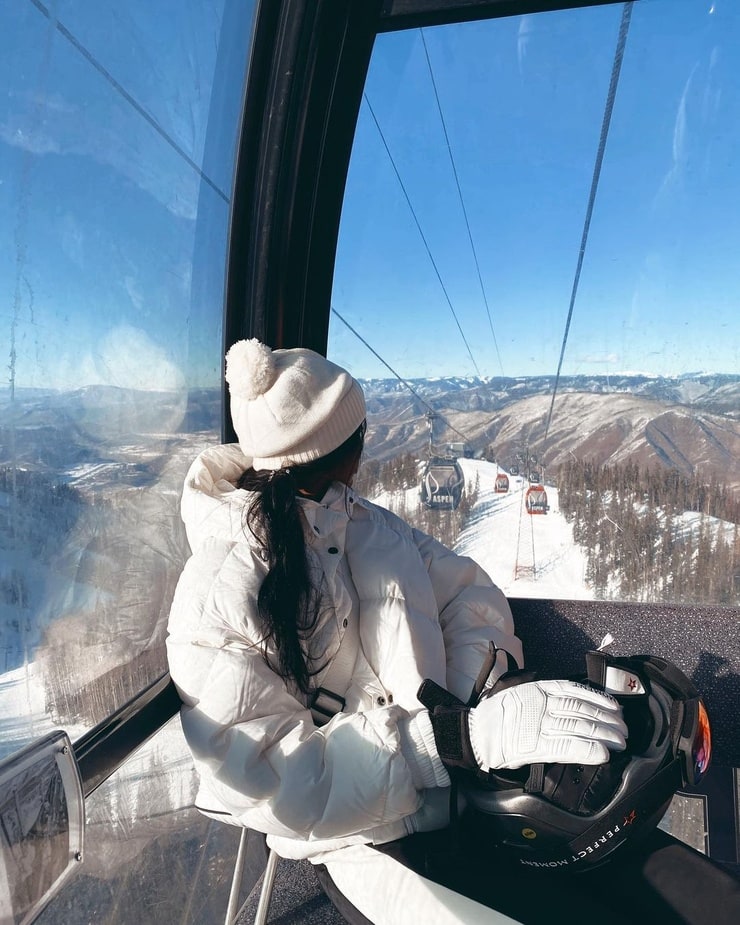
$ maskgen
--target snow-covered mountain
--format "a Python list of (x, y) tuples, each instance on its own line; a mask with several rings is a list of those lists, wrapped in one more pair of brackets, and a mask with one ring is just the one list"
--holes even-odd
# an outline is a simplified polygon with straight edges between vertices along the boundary
[(492, 452), (503, 465), (511, 465), (522, 451), (536, 452), (541, 463), (552, 469), (573, 456), (602, 464), (632, 461), (643, 467), (668, 467), (709, 482), (713, 479), (734, 489), (740, 489), (740, 377), (717, 376), (671, 380), (643, 377), (604, 378), (573, 377), (562, 380), (553, 403), (551, 379), (503, 380), (462, 384), (459, 380), (428, 380), (411, 382), (416, 396), (396, 380), (374, 380), (366, 385), (369, 419), (368, 453), (382, 460), (392, 458), (400, 445), (407, 451), (423, 454), (430, 443), (428, 412), (434, 410), (434, 442), (437, 446), (463, 438), (478, 452)]
[[(528, 447), (550, 468), (575, 455), (601, 464), (631, 459), (641, 465), (660, 465), (740, 488), (740, 375), (696, 374), (672, 379), (639, 375), (561, 377), (553, 403), (554, 376), (480, 379), (455, 377), (418, 380), (376, 379), (363, 381), (369, 413), (368, 455), (382, 460), (392, 458), (401, 448), (424, 455), (429, 444), (429, 411), (435, 411), (434, 443), (465, 440), (479, 454), (490, 449), (503, 464)], [(0, 391), (0, 465), (13, 464), (50, 472), (54, 476), (111, 461), (116, 466), (122, 445), (130, 446), (127, 473), (116, 470), (116, 477), (138, 487), (157, 482), (156, 461), (166, 455), (169, 435), (220, 430), (220, 390), (199, 388), (188, 393), (147, 393), (104, 387), (90, 387), (69, 392), (19, 391), (13, 403)]]
[[(557, 389), (558, 394), (570, 392), (590, 392), (600, 394), (630, 393), (669, 403), (677, 403), (702, 406), (707, 409), (740, 417), (740, 376), (733, 374), (694, 373), (676, 377), (667, 377), (624, 373), (613, 375), (591, 375), (561, 376)], [(409, 380), (405, 383), (391, 378), (362, 380), (369, 401), (385, 396), (396, 395), (407, 397), (415, 392), (423, 399), (434, 404), (433, 400), (443, 395), (451, 407), (457, 395), (464, 407), (470, 408), (474, 405), (483, 410), (495, 410), (511, 402), (534, 395), (551, 395), (555, 386), (555, 376), (477, 378), (443, 377)]]

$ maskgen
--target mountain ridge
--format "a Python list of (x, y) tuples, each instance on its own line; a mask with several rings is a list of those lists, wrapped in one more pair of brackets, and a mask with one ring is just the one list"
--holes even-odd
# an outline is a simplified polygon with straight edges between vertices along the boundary
[[(365, 383), (370, 425), (368, 453), (381, 459), (391, 458), (394, 446), (418, 453), (463, 439), (478, 453), (492, 454), (505, 467), (514, 463), (518, 455), (535, 452), (543, 464), (553, 468), (573, 456), (601, 465), (632, 461), (643, 467), (658, 466), (677, 469), (684, 476), (718, 481), (740, 490), (740, 376), (725, 374), (673, 378), (636, 376), (614, 377), (563, 377), (552, 401), (553, 377), (518, 380), (478, 381), (464, 389), (460, 379), (414, 380), (415, 396), (397, 380), (373, 380)], [(435, 414), (431, 439), (429, 413)]]
[[(602, 465), (632, 460), (641, 466), (673, 467), (685, 476), (717, 481), (740, 490), (740, 375), (697, 373), (672, 378), (642, 375), (561, 376), (553, 402), (554, 376), (490, 378), (442, 377), (404, 381), (394, 378), (360, 380), (365, 390), (369, 422), (366, 456), (383, 461), (409, 450), (423, 458), (453, 442), (466, 442), (475, 454), (493, 457), (503, 466), (514, 465), (518, 455), (535, 452), (543, 464), (551, 469), (572, 456)], [(109, 456), (110, 448), (120, 443), (143, 444), (156, 438), (164, 453), (168, 437), (220, 431), (220, 389), (195, 388), (186, 392), (146, 392), (87, 385), (71, 392), (17, 389), (12, 402), (7, 391), (0, 393), (0, 442), (6, 450), (0, 463), (63, 470)]]

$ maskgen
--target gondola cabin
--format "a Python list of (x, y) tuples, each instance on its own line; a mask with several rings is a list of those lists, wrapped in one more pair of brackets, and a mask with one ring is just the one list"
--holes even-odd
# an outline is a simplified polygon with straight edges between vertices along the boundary
[(464, 475), (461, 468), (456, 459), (438, 457), (430, 459), (425, 468), (421, 478), (420, 497), (423, 504), (430, 508), (455, 510), (458, 506), (462, 497), (464, 486)]
[(454, 443), (450, 443), (447, 448), (449, 455), (455, 457), (474, 458), (474, 452), (472, 447), (465, 443), (459, 442)]
[(509, 480), (508, 476), (504, 473), (499, 473), (496, 478), (495, 483), (495, 493), (507, 493), (509, 489)]
[[(0, 2), (0, 207), (3, 379), (0, 388), (0, 922), (51, 925), (284, 921), (343, 925), (310, 862), (269, 856), (264, 835), (199, 813), (192, 759), (179, 722), (180, 697), (167, 671), (165, 626), (176, 583), (191, 553), (179, 506), (189, 467), (202, 451), (234, 443), (224, 349), (249, 337), (275, 348), (310, 347), (350, 370), (368, 397), (367, 461), (393, 474), (362, 493), (372, 504), (398, 503), (403, 520), (470, 557), (502, 587), (525, 651), (525, 667), (550, 678), (582, 670), (584, 654), (606, 644), (614, 655), (654, 654), (679, 664), (705, 696), (712, 727), (713, 764), (705, 783), (672, 803), (662, 834), (677, 861), (644, 869), (675, 902), (675, 923), (738, 925), (712, 870), (710, 898), (692, 873), (701, 851), (740, 881), (740, 546), (736, 540), (740, 514), (740, 312), (731, 310), (737, 293), (740, 54), (740, 3), (699, 0), (278, 0), (66, 3)], [(462, 472), (491, 485), (501, 463), (521, 505), (466, 488)], [(512, 896), (507, 922), (534, 922), (517, 875), (495, 885)], [(614, 917), (661, 925), (661, 920), (613, 886)], [(570, 920), (599, 915), (575, 876)], [(550, 513), (545, 486), (562, 486), (547, 521), (522, 515)], [(549, 567), (560, 540), (566, 560), (584, 568)], [(438, 920), (406, 903), (399, 918)], [(536, 925), (555, 925), (563, 918), (547, 909)], [(372, 712), (396, 723), (390, 700)], [(273, 885), (280, 908), (267, 915)], [(239, 658), (232, 639), (222, 658)]]
[(525, 496), (525, 507), (528, 514), (546, 514), (549, 508), (546, 491), (543, 485), (539, 484), (529, 486)]

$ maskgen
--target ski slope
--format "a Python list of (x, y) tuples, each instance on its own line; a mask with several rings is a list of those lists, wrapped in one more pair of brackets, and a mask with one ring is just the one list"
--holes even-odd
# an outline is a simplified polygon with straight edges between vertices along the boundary
[(572, 529), (559, 510), (557, 489), (545, 483), (549, 507), (548, 514), (529, 515), (524, 508), (524, 497), (529, 485), (526, 479), (506, 473), (509, 478), (509, 491), (503, 495), (495, 493), (495, 480), (498, 473), (506, 471), (492, 463), (471, 459), (460, 459), (468, 490), (474, 489), (477, 478), (479, 485), (479, 496), (468, 523), (458, 538), (455, 550), (476, 560), (508, 596), (562, 599), (593, 599), (593, 592), (586, 584), (586, 557), (584, 551), (573, 542)]
[[(530, 486), (526, 479), (513, 475), (495, 464), (480, 460), (459, 458), (459, 463), (464, 472), (467, 492), (473, 492), (478, 482), (478, 498), (466, 525), (454, 545), (455, 551), (472, 558), (480, 564), (507, 596), (551, 599), (594, 600), (594, 593), (585, 580), (587, 560), (583, 548), (574, 543), (572, 529), (559, 510), (557, 488), (545, 483), (549, 507), (547, 514), (528, 515), (524, 506), (525, 493)], [(418, 485), (403, 491), (381, 492), (371, 498), (376, 504), (387, 507), (403, 516), (420, 504)], [(500, 472), (509, 477), (509, 491), (504, 494), (495, 492), (495, 479)]]

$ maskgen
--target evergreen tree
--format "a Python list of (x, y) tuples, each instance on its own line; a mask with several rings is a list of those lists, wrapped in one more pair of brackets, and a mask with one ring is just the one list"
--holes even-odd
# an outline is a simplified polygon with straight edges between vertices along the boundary
[[(674, 470), (645, 468), (641, 470), (635, 462), (601, 467), (589, 461), (570, 460), (559, 467), (557, 478), (561, 511), (573, 528), (574, 541), (585, 547), (588, 559), (587, 576), (597, 596), (610, 596), (609, 588), (618, 588), (619, 597), (635, 600), (737, 604), (740, 600), (738, 529), (740, 502), (736, 494), (715, 479), (706, 484), (695, 474), (688, 478)], [(721, 522), (735, 524), (731, 542), (722, 532)], [(701, 515), (694, 527), (685, 517), (691, 511)]]

